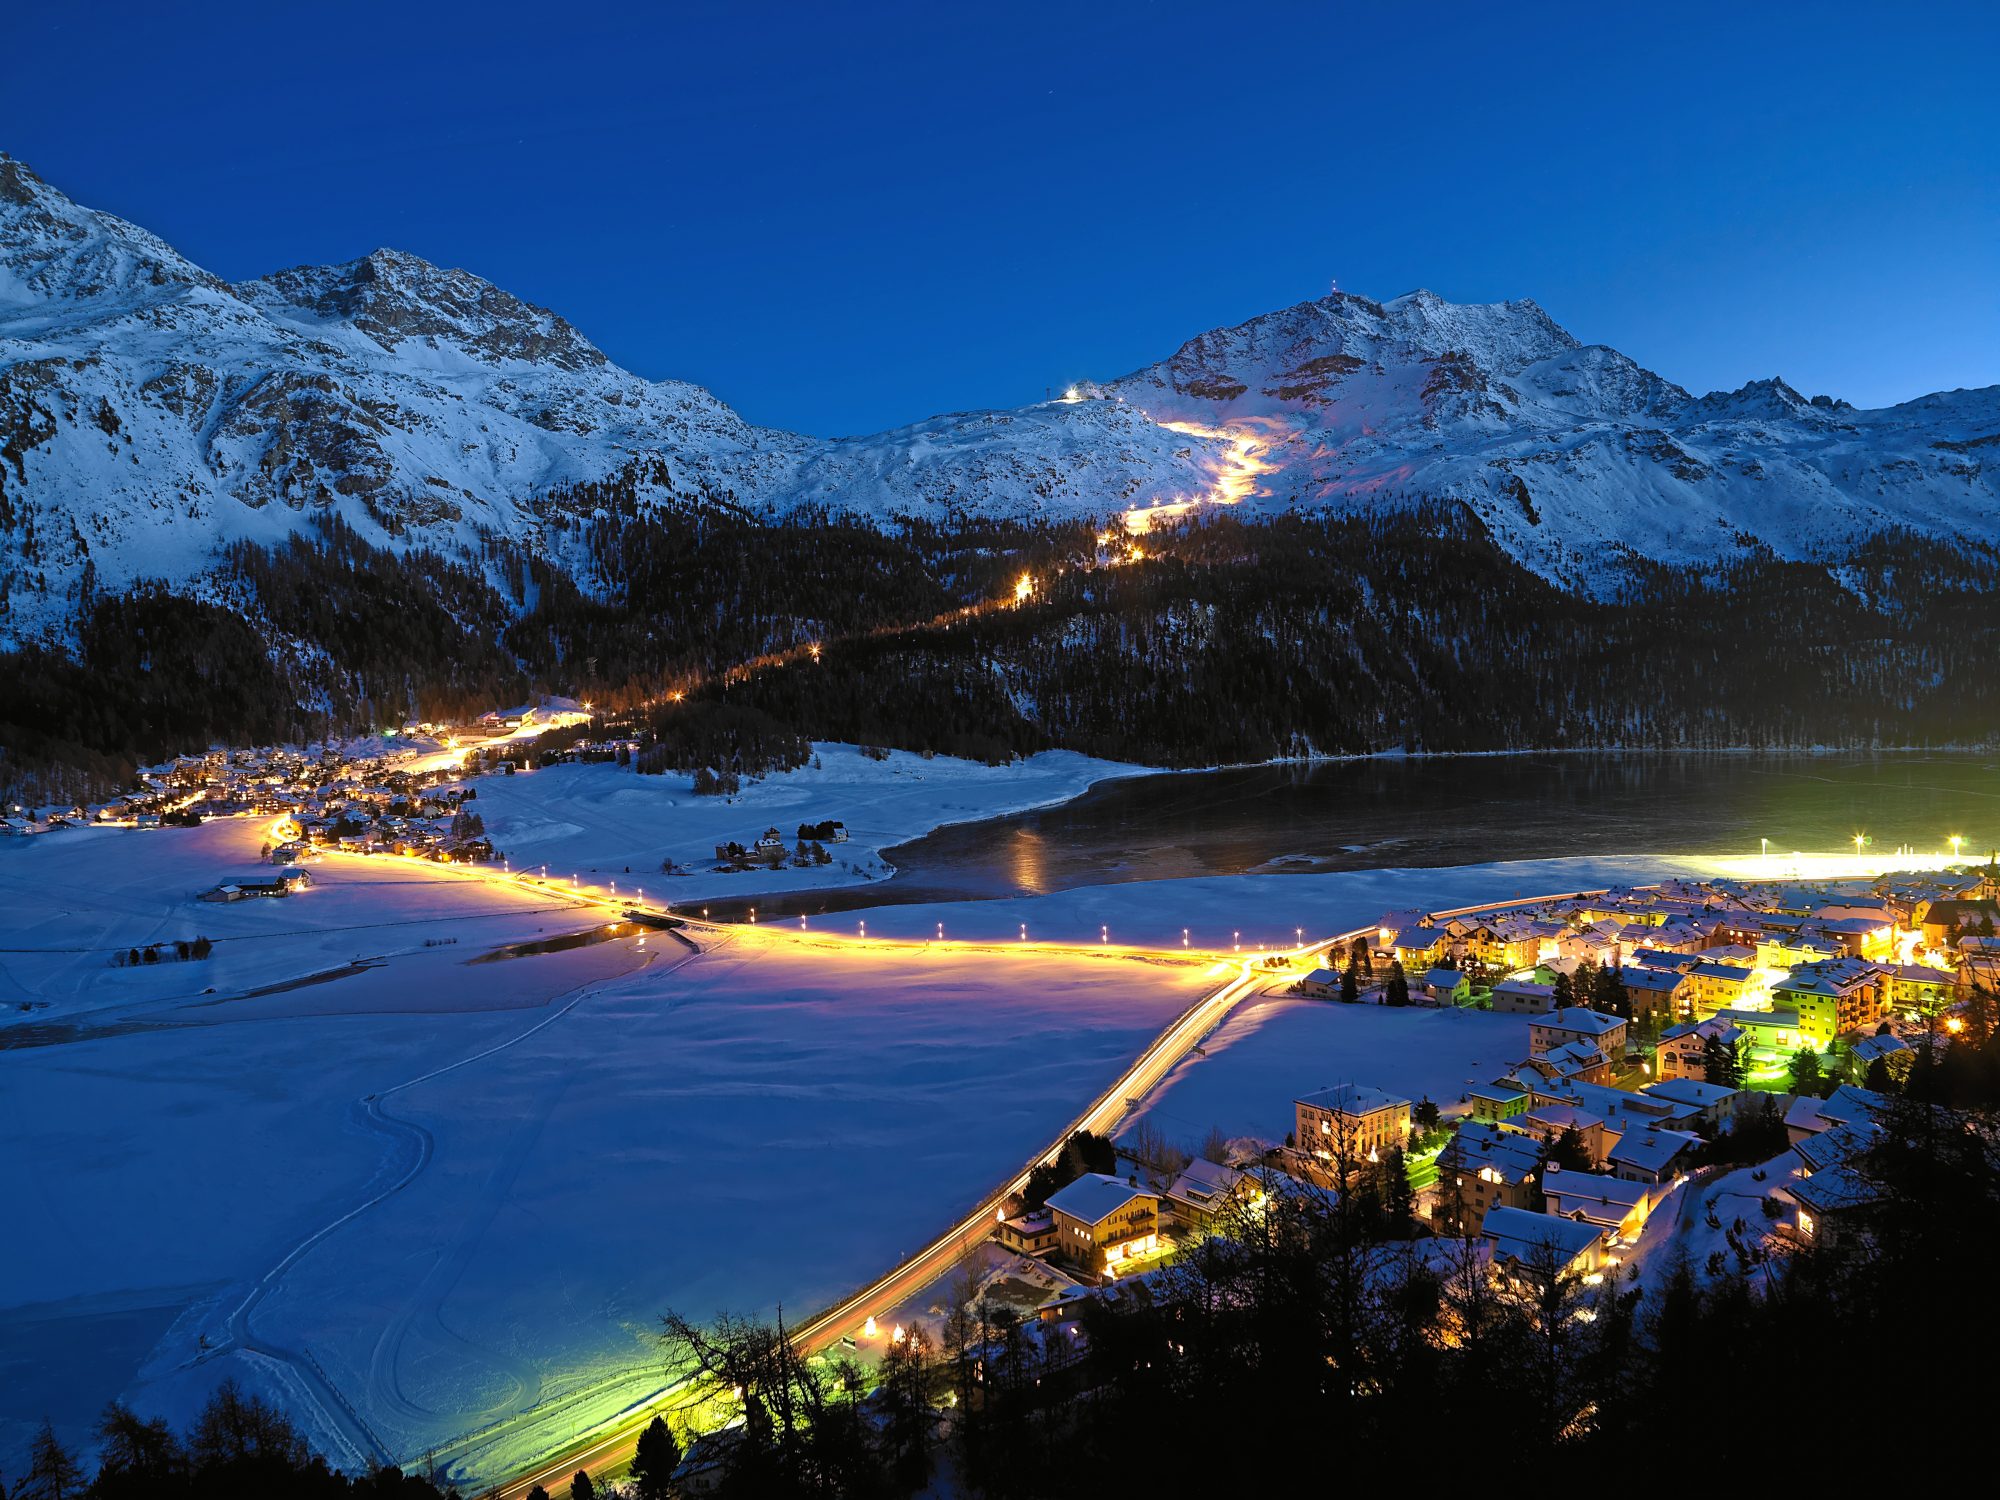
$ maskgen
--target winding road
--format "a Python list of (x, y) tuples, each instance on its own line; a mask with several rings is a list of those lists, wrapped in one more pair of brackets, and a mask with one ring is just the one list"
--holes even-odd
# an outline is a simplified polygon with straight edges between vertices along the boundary
[[(1079, 1129), (1110, 1136), (1129, 1112), (1244, 1000), (1265, 988), (1279, 976), (1249, 960), (1239, 960), (1227, 981), (1186, 1009), (1148, 1045), (1120, 1076), (1046, 1146), (1007, 1180), (992, 1189), (947, 1231), (846, 1299), (796, 1326), (794, 1333), (801, 1346), (814, 1353), (829, 1347), (873, 1317), (885, 1316), (918, 1290), (942, 1278), (965, 1252), (986, 1239), (1003, 1204), (1023, 1187), (1030, 1171), (1049, 1158)], [(673, 1386), (607, 1424), (583, 1433), (492, 1491), (503, 1500), (523, 1500), (538, 1485), (554, 1493), (580, 1469), (594, 1471), (622, 1466), (630, 1460), (639, 1434), (656, 1413), (673, 1405), (681, 1389)], [(1310, 959), (1358, 934), (1346, 932), (1283, 955), (1294, 960)], [(440, 1451), (438, 1461), (456, 1480), (470, 1444)], [(1102, 949), (1082, 946), (1074, 951), (1101, 959)]]

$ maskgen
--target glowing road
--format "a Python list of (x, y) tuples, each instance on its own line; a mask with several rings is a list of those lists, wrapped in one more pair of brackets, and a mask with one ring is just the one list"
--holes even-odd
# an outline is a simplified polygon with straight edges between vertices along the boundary
[[(822, 1351), (944, 1276), (965, 1251), (986, 1239), (1006, 1201), (1021, 1189), (1035, 1166), (1051, 1158), (1078, 1129), (1109, 1137), (1132, 1109), (1247, 997), (1286, 977), (1286, 971), (1258, 967), (1262, 954), (1219, 962), (1230, 975), (1219, 987), (1183, 1011), (1053, 1142), (985, 1196), (950, 1229), (861, 1290), (792, 1329), (796, 1341), (808, 1351)], [(610, 1427), (581, 1437), (493, 1492), (505, 1500), (522, 1500), (538, 1484), (553, 1493), (579, 1469), (617, 1468), (630, 1460), (639, 1433), (656, 1413), (674, 1406), (681, 1390), (670, 1388), (638, 1411), (622, 1414)], [(977, 949), (1002, 952), (1021, 951), (1008, 943), (942, 943), (842, 937), (830, 939), (843, 945)], [(1348, 933), (1278, 955), (1292, 963), (1310, 958), (1358, 934)], [(1105, 948), (1036, 944), (1035, 951), (1067, 951), (1101, 961)], [(726, 932), (740, 940), (749, 929), (688, 923), (695, 935)], [(767, 938), (791, 941), (796, 937), (766, 928)], [(454, 1455), (448, 1452), (438, 1456), (448, 1466)]]

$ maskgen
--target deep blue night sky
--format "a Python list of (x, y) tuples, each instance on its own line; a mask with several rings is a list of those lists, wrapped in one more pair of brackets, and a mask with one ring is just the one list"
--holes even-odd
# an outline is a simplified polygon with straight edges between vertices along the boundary
[(1080, 375), (1109, 377), (1168, 354), (1188, 336), (1340, 287), (1384, 298), (1423, 285), (1457, 301), (1533, 296), (1584, 341), (1610, 343), (1697, 392), (1771, 374), (1869, 406), (2000, 377), (2000, 6), (1675, 6), (770, 5), (619, 7), (497, 3), (464, 8), (361, 4), (33, 7), (9, 19), (0, 143), (80, 201), (133, 218), (231, 279), (392, 245), (471, 270), (563, 313), (626, 367), (704, 382), (753, 420), (828, 434), (875, 430), (943, 410), (1023, 403)]

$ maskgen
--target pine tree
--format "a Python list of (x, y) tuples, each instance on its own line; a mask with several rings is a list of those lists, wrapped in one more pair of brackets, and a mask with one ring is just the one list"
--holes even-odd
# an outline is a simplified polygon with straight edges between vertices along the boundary
[(28, 1469), (16, 1491), (16, 1500), (72, 1500), (82, 1494), (85, 1481), (81, 1464), (58, 1440), (46, 1417), (30, 1446)]
[(1560, 1009), (1569, 1007), (1575, 1003), (1574, 981), (1569, 973), (1559, 972), (1555, 977), (1552, 987), (1552, 1002), (1555, 1008)]
[(1355, 962), (1351, 959), (1341, 978), (1339, 997), (1343, 1003), (1356, 1003), (1358, 999), (1358, 978)]
[(631, 1471), (639, 1500), (665, 1500), (670, 1492), (671, 1476), (681, 1462), (682, 1454), (674, 1435), (662, 1417), (655, 1416), (638, 1439)]
[(1550, 1144), (1544, 1160), (1566, 1171), (1590, 1171), (1594, 1165), (1589, 1150), (1576, 1126), (1567, 1126)]
[(1410, 1182), (1406, 1157), (1403, 1147), (1395, 1146), (1386, 1153), (1381, 1164), (1381, 1197), (1386, 1229), (1393, 1238), (1404, 1238), (1410, 1233), (1416, 1210), (1415, 1190)]
[(1393, 961), (1385, 988), (1385, 1003), (1395, 1008), (1409, 1005), (1409, 988), (1407, 978), (1399, 960)]
[(570, 1488), (570, 1500), (596, 1500), (596, 1488), (585, 1470), (578, 1470), (572, 1480)]
[(1711, 1034), (1704, 1039), (1702, 1046), (1703, 1076), (1704, 1082), (1715, 1086), (1734, 1089), (1739, 1086), (1739, 1073), (1735, 1051), (1717, 1036)]
[(1790, 1060), (1788, 1066), (1793, 1093), (1803, 1096), (1818, 1096), (1824, 1084), (1824, 1072), (1819, 1054), (1809, 1047), (1801, 1047)]

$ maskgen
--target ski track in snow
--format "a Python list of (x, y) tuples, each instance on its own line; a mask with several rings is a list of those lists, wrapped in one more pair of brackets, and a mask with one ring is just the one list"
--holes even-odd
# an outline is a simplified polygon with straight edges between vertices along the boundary
[[(253, 1328), (254, 1313), (299, 1262), (334, 1235), (415, 1182), (432, 1160), (436, 1142), (428, 1129), (387, 1112), (388, 1099), (507, 1051), (561, 1021), (606, 981), (592, 979), (577, 987), (558, 1009), (512, 1037), (356, 1101), (366, 1123), (390, 1138), (391, 1150), (383, 1169), (393, 1172), (396, 1160), (407, 1154), (410, 1162), (393, 1180), (300, 1241), (265, 1274), (227, 1318), (231, 1342), (204, 1354), (210, 1359), (240, 1348), (282, 1362), (303, 1378), (320, 1419), (319, 1430), (337, 1434), (364, 1462), (395, 1463), (396, 1457), (305, 1348), (292, 1349), (260, 1339)], [(396, 1357), (413, 1322), (424, 1316), (443, 1327), (439, 1309), (454, 1280), (449, 1253), (424, 1281), (416, 1295), (378, 1341), (369, 1374), (370, 1398), (381, 1398), (390, 1409), (431, 1415), (403, 1397), (396, 1379)], [(554, 1102), (548, 1099), (528, 1130), (523, 1128), (502, 1160), (516, 1167)], [(451, 1254), (469, 1254), (483, 1227), (468, 1226)], [(504, 1193), (504, 1177), (485, 1195), (487, 1221)], [(514, 1365), (506, 1357), (458, 1340), (479, 1357)], [(701, 955), (689, 951), (660, 973), (670, 973)], [(539, 1389), (539, 1379), (529, 1372), (528, 1378), (513, 1376), (525, 1391)], [(636, 973), (651, 968), (655, 956), (650, 951)]]

